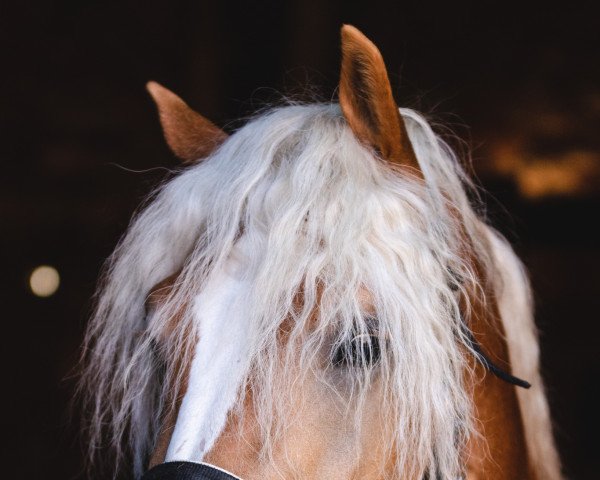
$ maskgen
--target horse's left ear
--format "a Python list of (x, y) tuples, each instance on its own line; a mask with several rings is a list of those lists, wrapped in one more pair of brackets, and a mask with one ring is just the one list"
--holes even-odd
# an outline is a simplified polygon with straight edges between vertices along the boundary
[(180, 97), (156, 82), (150, 81), (146, 86), (148, 91), (154, 99), (159, 111), (159, 115), (165, 138), (173, 153), (187, 163), (191, 163), (209, 155), (226, 140), (227, 134), (208, 120), (190, 108)]
[(384, 159), (392, 163), (411, 167), (420, 173), (420, 169), (403, 121), (393, 97), (391, 87), (384, 62), (380, 52), (374, 44), (356, 28), (350, 25), (344, 25), (341, 30), (342, 54), (342, 61), (339, 88), (339, 100), (343, 114), (356, 137), (363, 143), (372, 148)]

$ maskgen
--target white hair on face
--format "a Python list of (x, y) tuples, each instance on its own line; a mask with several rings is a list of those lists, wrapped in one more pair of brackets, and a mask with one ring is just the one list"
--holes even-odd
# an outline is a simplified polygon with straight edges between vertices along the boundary
[[(425, 180), (420, 182), (408, 172), (392, 168), (356, 141), (336, 104), (280, 107), (258, 117), (230, 137), (213, 155), (166, 183), (136, 218), (109, 261), (97, 299), (97, 308), (86, 336), (86, 365), (82, 383), (88, 402), (91, 452), (107, 442), (115, 451), (118, 462), (131, 455), (136, 476), (140, 476), (157, 434), (160, 412), (184, 374), (173, 366), (178, 358), (191, 358), (195, 343), (194, 300), (215, 272), (221, 272), (242, 233), (246, 244), (244, 279), (252, 288), (242, 301), (247, 330), (249, 365), (237, 392), (239, 409), (250, 386), (267, 457), (276, 438), (285, 428), (288, 389), (303, 374), (318, 372), (325, 382), (333, 367), (324, 365), (322, 352), (363, 332), (378, 338), (382, 353), (376, 368), (364, 362), (347, 371), (356, 426), (373, 382), (377, 382), (385, 396), (381, 409), (392, 428), (390, 445), (398, 461), (398, 477), (456, 479), (462, 474), (461, 451), (470, 432), (471, 399), (463, 381), (470, 362), (463, 357), (469, 341), (464, 338), (457, 289), (473, 293), (479, 287), (469, 259), (474, 257), (486, 272), (493, 269), (487, 240), (481, 240), (480, 222), (464, 193), (468, 182), (449, 147), (435, 135), (426, 121), (412, 110), (401, 110)], [(147, 318), (144, 304), (152, 286), (178, 270), (183, 270), (166, 303)], [(375, 326), (356, 298), (361, 289), (369, 291), (376, 314)], [(168, 326), (174, 330), (158, 355), (155, 345)], [(279, 333), (284, 320), (290, 325), (288, 341), (282, 344)], [(302, 307), (298, 308), (298, 292), (302, 293)], [(168, 322), (178, 311), (178, 323)]]

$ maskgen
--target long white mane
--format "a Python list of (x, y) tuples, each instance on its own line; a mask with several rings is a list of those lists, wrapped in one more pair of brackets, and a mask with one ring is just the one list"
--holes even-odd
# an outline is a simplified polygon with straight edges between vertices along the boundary
[[(472, 431), (470, 395), (465, 386), (465, 347), (459, 301), (460, 291), (481, 291), (468, 256), (490, 273), (494, 269), (489, 245), (466, 194), (469, 184), (450, 148), (436, 136), (424, 118), (410, 110), (401, 110), (425, 180), (421, 183), (409, 171), (394, 170), (357, 142), (335, 104), (288, 105), (262, 114), (235, 133), (212, 156), (188, 168), (160, 188), (134, 220), (107, 265), (86, 340), (86, 368), (83, 380), (88, 409), (91, 451), (110, 445), (118, 460), (133, 460), (136, 476), (140, 476), (156, 437), (161, 412), (184, 375), (173, 366), (177, 359), (191, 356), (195, 333), (193, 301), (213, 275), (222, 269), (241, 236), (249, 247), (244, 278), (252, 288), (236, 301), (245, 311), (248, 357), (237, 392), (237, 408), (244, 402), (244, 392), (251, 388), (266, 455), (285, 425), (287, 402), (285, 387), (306, 371), (328, 372), (317, 354), (362, 332), (378, 338), (382, 353), (376, 368), (366, 362), (354, 365), (351, 421), (358, 422), (370, 384), (379, 381), (386, 396), (381, 411), (394, 427), (389, 448), (396, 449), (399, 473), (448, 479), (460, 476), (463, 443)], [(148, 318), (144, 305), (151, 288), (166, 277), (182, 270), (166, 304)], [(376, 326), (356, 299), (361, 288), (369, 291), (376, 314)], [(289, 341), (281, 343), (278, 333), (283, 322), (290, 324)], [(302, 291), (302, 303), (298, 307), (297, 294)], [(169, 322), (176, 311), (178, 321)]]

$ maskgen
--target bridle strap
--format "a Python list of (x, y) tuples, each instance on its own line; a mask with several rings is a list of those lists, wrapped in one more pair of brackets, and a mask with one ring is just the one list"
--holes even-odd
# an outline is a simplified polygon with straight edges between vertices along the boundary
[(145, 473), (141, 480), (241, 480), (240, 478), (218, 467), (205, 463), (198, 463), (183, 461), (170, 461), (155, 466)]
[(530, 383), (509, 373), (498, 366), (485, 354), (480, 343), (477, 340), (471, 330), (465, 327), (465, 332), (471, 348), (477, 358), (486, 369), (498, 378), (508, 383), (523, 388), (528, 389), (532, 386)]

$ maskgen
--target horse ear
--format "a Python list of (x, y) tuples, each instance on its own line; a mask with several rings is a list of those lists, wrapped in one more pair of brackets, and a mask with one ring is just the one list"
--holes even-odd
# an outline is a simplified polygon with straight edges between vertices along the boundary
[(395, 164), (409, 166), (421, 172), (403, 121), (393, 97), (391, 87), (384, 62), (380, 52), (374, 44), (356, 28), (350, 25), (344, 25), (341, 30), (342, 54), (342, 61), (339, 88), (339, 100), (343, 114), (356, 137), (363, 143), (371, 147), (384, 159)]
[(151, 81), (145, 86), (158, 107), (159, 116), (165, 138), (173, 153), (186, 163), (191, 163), (210, 154), (227, 139), (227, 134), (208, 120), (190, 108), (180, 97), (156, 82)]

